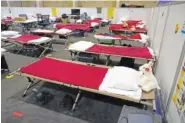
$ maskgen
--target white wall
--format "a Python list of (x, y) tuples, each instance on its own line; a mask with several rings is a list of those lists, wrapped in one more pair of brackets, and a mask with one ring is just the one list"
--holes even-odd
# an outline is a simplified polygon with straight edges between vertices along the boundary
[(120, 18), (123, 18), (135, 20), (143, 20), (147, 22), (149, 21), (151, 14), (151, 10), (153, 9), (149, 8), (115, 8), (115, 14), (114, 21), (116, 22), (120, 20)]
[[(129, 19), (138, 20), (143, 20), (147, 22), (149, 21), (151, 14), (151, 10), (153, 9), (147, 8), (115, 8), (115, 12), (113, 22), (116, 22), (120, 20), (120, 18), (124, 17)], [(34, 14), (38, 13), (45, 14), (50, 14), (51, 8), (49, 7), (36, 7), (38, 8), (32, 7), (13, 7), (9, 9), (11, 9), (12, 13), (11, 15), (14, 17), (18, 16), (20, 14)], [(97, 14), (97, 9), (95, 8), (79, 8), (81, 13), (86, 12), (87, 12), (89, 16), (92, 16), (106, 18), (107, 16), (107, 8), (102, 8), (102, 12), (101, 14)], [(71, 13), (71, 8), (57, 8), (57, 13), (59, 17), (64, 13), (69, 14)], [(2, 7), (1, 10), (3, 11), (2, 15), (6, 16), (7, 14), (7, 12), (3, 12), (7, 9), (6, 7)]]
[[(161, 19), (159, 19), (157, 24), (156, 27), (153, 45), (151, 45), (157, 49), (157, 50), (161, 48), (159, 56), (158, 60), (157, 58), (158, 63), (156, 67), (156, 77), (159, 82), (161, 89), (162, 98), (163, 106), (166, 107), (168, 100), (171, 95), (170, 94), (172, 86), (174, 82), (174, 80), (176, 73), (177, 67), (179, 63), (179, 61), (185, 40), (185, 35), (181, 33), (182, 26), (185, 20), (184, 12), (185, 10), (185, 4), (180, 4), (176, 5), (173, 5), (169, 7), (169, 14), (166, 23), (166, 28), (162, 27), (165, 25), (161, 25), (164, 23), (164, 17), (162, 20), (161, 14), (162, 12), (167, 13), (167, 8), (163, 7), (156, 9), (155, 14), (158, 16), (155, 18), (161, 18)], [(176, 110), (174, 110), (174, 106), (170, 105), (170, 112), (167, 113), (169, 120), (168, 118), (169, 123), (180, 123), (180, 120), (178, 119)], [(175, 33), (175, 26), (179, 22), (180, 26), (178, 33)], [(161, 31), (163, 28), (164, 32), (162, 40), (160, 40), (162, 36)], [(159, 45), (161, 41), (162, 41), (161, 47), (160, 45)]]
[(156, 28), (157, 23), (158, 19), (159, 9), (157, 6), (157, 8), (153, 8), (153, 13), (150, 15), (152, 16), (151, 20), (149, 24), (149, 30), (148, 31), (150, 32), (148, 33), (150, 38), (151, 44), (152, 47), (153, 45), (154, 39)]
[(170, 7), (166, 6), (163, 6), (165, 7), (158, 7), (158, 13), (156, 18), (157, 20), (157, 22), (155, 26), (155, 31), (153, 35), (154, 35), (153, 39), (151, 39), (153, 43), (152, 42), (152, 47), (155, 52), (157, 57), (159, 56), (160, 48), (163, 36), (163, 32), (165, 27), (166, 19), (167, 21), (168, 9)]
[[(19, 15), (20, 14), (34, 14), (38, 13), (45, 14), (50, 14), (51, 10), (51, 8), (49, 7), (37, 7), (39, 8), (31, 7), (11, 7), (10, 9), (12, 12), (12, 16), (15, 17)], [(95, 8), (79, 8), (81, 11), (81, 13), (86, 12), (87, 12), (89, 16), (97, 16), (97, 9)], [(58, 15), (56, 16), (60, 16), (64, 13), (69, 14), (71, 13), (71, 8), (57, 8), (57, 13)], [(6, 11), (8, 8), (9, 7), (3, 7), (1, 8), (2, 12), (2, 16), (3, 14), (4, 16), (8, 14)], [(106, 11), (105, 13), (106, 9), (104, 8), (102, 8), (102, 14), (99, 15), (105, 17), (106, 15)]]
[[(167, 115), (168, 123), (184, 123), (180, 121), (182, 120), (180, 117), (177, 111), (177, 109), (173, 102), (171, 100), (169, 107), (169, 111), (168, 109)], [(184, 63), (181, 63), (180, 66), (181, 69)], [(183, 60), (184, 62), (185, 60), (185, 54)]]

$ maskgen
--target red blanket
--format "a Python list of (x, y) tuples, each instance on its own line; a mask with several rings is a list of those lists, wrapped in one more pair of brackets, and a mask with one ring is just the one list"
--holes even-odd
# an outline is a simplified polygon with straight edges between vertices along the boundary
[(33, 75), (39, 77), (47, 79), (74, 85), (90, 88), (94, 89), (98, 89), (104, 78), (106, 73), (107, 73), (108, 68), (104, 68), (92, 66), (90, 66), (74, 63), (69, 62), (65, 61), (58, 60), (50, 58), (44, 57), (37, 61), (32, 63), (32, 64), (25, 66), (20, 69), (21, 72)]
[(86, 50), (88, 52), (100, 53), (109, 54), (122, 56), (125, 57), (123, 56), (127, 57), (140, 58), (152, 59), (152, 56), (147, 47), (131, 47), (115, 46), (110, 46), (104, 45), (96, 44)]
[(28, 34), (24, 34), (20, 36), (15, 38), (8, 38), (8, 39), (17, 41), (18, 42), (25, 44), (26, 43), (32, 40), (38, 39), (41, 37), (39, 36)]

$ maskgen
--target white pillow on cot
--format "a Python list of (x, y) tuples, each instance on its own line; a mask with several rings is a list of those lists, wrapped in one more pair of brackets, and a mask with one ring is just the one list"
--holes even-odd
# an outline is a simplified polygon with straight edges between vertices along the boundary
[(106, 85), (109, 86), (111, 88), (122, 90), (135, 91), (137, 91), (139, 87), (138, 84), (139, 78), (140, 76), (139, 72), (133, 69), (125, 67), (120, 67), (116, 66), (114, 67), (108, 71), (103, 81), (108, 84)]

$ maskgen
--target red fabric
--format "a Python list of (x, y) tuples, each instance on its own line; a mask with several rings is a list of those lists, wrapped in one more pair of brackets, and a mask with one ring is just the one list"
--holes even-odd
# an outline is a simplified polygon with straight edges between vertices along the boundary
[(41, 37), (39, 36), (28, 34), (24, 34), (20, 36), (15, 38), (9, 38), (7, 39), (18, 41), (16, 42), (24, 43), (22, 44), (26, 43), (31, 40), (39, 39)]
[(131, 47), (115, 46), (109, 46), (96, 44), (94, 45), (85, 51), (89, 52), (102, 53), (113, 55), (118, 55), (132, 57), (137, 58), (141, 58), (152, 59), (152, 56), (149, 51), (147, 47)]
[(142, 20), (129, 20), (125, 22), (127, 23), (129, 27), (134, 26), (135, 26)]
[(56, 26), (57, 29), (65, 28), (73, 30), (74, 29), (79, 29), (87, 31), (89, 30), (89, 26), (86, 24), (67, 24), (57, 23)]
[(50, 58), (48, 58), (44, 57), (37, 61), (32, 63), (32, 64), (25, 66), (20, 69), (21, 72), (33, 75), (39, 77), (43, 78), (57, 81), (69, 84), (81, 86), (89, 88), (98, 89), (103, 80), (104, 77), (107, 72), (108, 68), (104, 68), (92, 66), (83, 65), (75, 63), (71, 63), (66, 61), (62, 61)]

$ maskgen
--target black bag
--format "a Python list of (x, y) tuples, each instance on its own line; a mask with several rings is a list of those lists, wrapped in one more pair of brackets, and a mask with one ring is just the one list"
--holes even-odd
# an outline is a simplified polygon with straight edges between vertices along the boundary
[(69, 17), (65, 14), (62, 14), (62, 18), (64, 18), (64, 19)]
[(61, 106), (64, 108), (66, 108), (71, 109), (74, 103), (74, 100), (70, 95), (66, 94), (61, 102)]
[[(131, 58), (122, 57), (120, 61), (120, 66), (131, 67), (129, 68), (134, 68), (134, 65), (135, 59)], [(121, 45), (124, 46), (133, 47), (129, 44), (130, 45), (125, 44)]]

